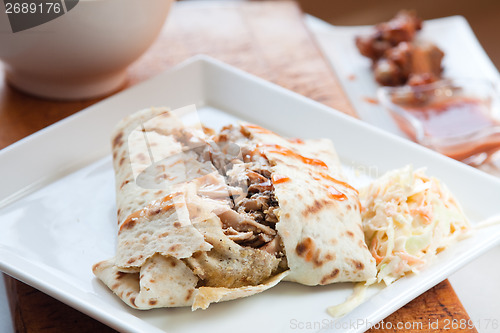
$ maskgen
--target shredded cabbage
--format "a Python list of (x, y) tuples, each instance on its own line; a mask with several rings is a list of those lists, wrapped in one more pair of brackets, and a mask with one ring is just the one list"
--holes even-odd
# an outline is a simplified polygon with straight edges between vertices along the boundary
[(354, 309), (364, 301), (365, 296), (365, 292), (367, 288), (364, 283), (357, 283), (354, 287), (353, 293), (346, 299), (346, 301), (338, 305), (328, 307), (327, 312), (333, 317), (339, 317), (343, 316)]
[(367, 284), (384, 281), (387, 286), (409, 272), (418, 272), (425, 266), (440, 252), (459, 240), (469, 235), (471, 227), (460, 206), (446, 187), (435, 178), (427, 177), (423, 169), (415, 170), (410, 166), (401, 169), (390, 171), (359, 192), (362, 203), (362, 214), (365, 239), (371, 253), (377, 262), (377, 277)]
[[(446, 187), (436, 179), (427, 177), (423, 169), (414, 170), (410, 165), (404, 168), (391, 171), (376, 180), (368, 186), (360, 190), (360, 199), (362, 203), (362, 217), (366, 243), (377, 264), (377, 276), (365, 283), (357, 283), (352, 294), (345, 302), (327, 309), (328, 313), (335, 317), (343, 316), (363, 302), (365, 291), (370, 284), (383, 281), (387, 286), (410, 271), (416, 273), (431, 262), (437, 254), (457, 241), (470, 235), (472, 229), (459, 204)], [(479, 225), (484, 226), (500, 223), (500, 216), (496, 216)]]

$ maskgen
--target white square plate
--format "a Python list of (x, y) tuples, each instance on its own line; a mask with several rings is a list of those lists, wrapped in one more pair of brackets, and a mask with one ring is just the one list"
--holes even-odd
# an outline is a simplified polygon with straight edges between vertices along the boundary
[[(145, 107), (166, 105), (173, 109), (195, 103), (202, 121), (209, 126), (216, 127), (241, 119), (259, 124), (286, 136), (308, 138), (326, 137), (332, 140), (353, 183), (358, 184), (385, 171), (411, 163), (416, 167), (427, 166), (429, 174), (441, 178), (463, 203), (466, 212), (473, 221), (479, 221), (500, 211), (500, 180), (347, 116), (330, 108), (207, 57), (196, 57), (150, 80), (114, 96), (0, 151), (0, 171), (4, 176), (0, 190), (0, 270), (33, 286), (118, 330), (138, 332), (253, 332), (257, 329), (273, 332), (291, 331), (295, 329), (332, 330), (347, 332), (362, 332), (445, 278), (453, 272), (493, 246), (500, 238), (500, 226), (482, 230), (450, 250), (442, 253), (434, 264), (419, 275), (404, 278), (385, 289), (370, 288), (367, 302), (336, 322), (326, 314), (326, 307), (342, 302), (350, 293), (352, 285), (347, 283), (320, 287), (308, 287), (291, 283), (280, 283), (277, 287), (256, 296), (210, 306), (209, 310), (192, 312), (187, 308), (141, 311), (128, 308), (91, 274), (91, 267), (93, 263), (113, 256), (116, 236), (114, 181), (110, 155), (109, 135), (114, 125), (126, 115)], [(364, 176), (359, 178), (353, 176), (360, 173)]]
[[(329, 60), (350, 100), (361, 119), (371, 124), (403, 137), (407, 137), (397, 126), (387, 110), (379, 104), (375, 103), (378, 85), (374, 79), (371, 69), (371, 60), (361, 55), (355, 44), (355, 36), (369, 34), (374, 26), (334, 26), (311, 16), (306, 16), (306, 24), (313, 33), (324, 54)], [(443, 62), (443, 77), (454, 78), (485, 78), (500, 85), (500, 74), (476, 38), (471, 28), (465, 18), (461, 16), (452, 16), (433, 20), (424, 21), (422, 30), (418, 34), (418, 39), (433, 42), (444, 51), (445, 55)]]

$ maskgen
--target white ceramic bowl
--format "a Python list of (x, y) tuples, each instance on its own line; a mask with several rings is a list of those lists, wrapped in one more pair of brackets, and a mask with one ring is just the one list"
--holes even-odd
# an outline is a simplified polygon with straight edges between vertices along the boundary
[(124, 83), (126, 76), (126, 67), (139, 57), (155, 40), (163, 25), (173, 0), (80, 0), (75, 7), (67, 11), (62, 15), (48, 22), (32, 28), (13, 33), (5, 9), (0, 4), (0, 58), (4, 64), (7, 79), (10, 84), (28, 93), (44, 97), (59, 99), (84, 99), (107, 94), (117, 89)]

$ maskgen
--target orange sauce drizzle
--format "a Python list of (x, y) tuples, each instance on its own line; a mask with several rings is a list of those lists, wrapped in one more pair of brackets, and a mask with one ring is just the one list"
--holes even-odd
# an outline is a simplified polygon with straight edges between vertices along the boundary
[(370, 97), (365, 97), (367, 96), (363, 97), (363, 101), (367, 102), (367, 103), (376, 105), (380, 103), (379, 102), (377, 99)]
[[(334, 185), (339, 185), (354, 191), (354, 192), (358, 194), (357, 190), (347, 183), (336, 179), (325, 173), (320, 171), (317, 176), (313, 176), (314, 179), (323, 183), (324, 179), (334, 184), (324, 185), (329, 197), (335, 200), (343, 201), (349, 199), (346, 195), (337, 189)], [(260, 148), (264, 147), (268, 152), (275, 153), (299, 159), (306, 164), (318, 166), (325, 169), (329, 167), (322, 161), (318, 159), (308, 158), (301, 155), (285, 147), (275, 144), (259, 144), (258, 147)], [(287, 177), (278, 175), (273, 175), (272, 178), (273, 184), (278, 184), (291, 180)], [(361, 207), (360, 203), (358, 207)]]
[(265, 147), (268, 152), (275, 153), (285, 156), (292, 157), (301, 160), (303, 163), (311, 165), (319, 166), (325, 169), (328, 169), (328, 166), (322, 161), (318, 159), (308, 158), (301, 155), (285, 147), (279, 145), (273, 144), (259, 144), (259, 147)]
[(160, 210), (164, 212), (167, 211), (175, 206), (174, 204), (170, 204), (166, 205), (166, 203), (173, 199), (175, 197), (182, 194), (181, 192), (175, 192), (166, 196), (159, 200), (151, 202), (151, 203), (139, 210), (134, 212), (128, 216), (120, 226), (119, 233), (124, 229), (129, 227), (130, 224), (140, 218), (147, 215), (149, 211), (150, 212)]
[(359, 194), (359, 193), (357, 190), (347, 183), (336, 179), (324, 173), (321, 172), (319, 173), (321, 177), (336, 184), (343, 186), (352, 190)]
[(132, 220), (133, 221), (136, 220), (142, 216), (143, 216), (144, 210), (145, 209), (141, 209), (141, 210), (136, 211), (129, 215), (126, 219), (121, 225), (119, 229), (119, 233), (120, 232), (130, 224)]
[(273, 184), (277, 184), (284, 183), (290, 181), (290, 178), (288, 177), (276, 174), (274, 174), (271, 176), (272, 182)]
[[(326, 180), (337, 185), (340, 185), (346, 188), (348, 188), (358, 193), (358, 191), (354, 188), (345, 182), (338, 180), (334, 178), (329, 175), (322, 172), (318, 172), (320, 177), (313, 176), (314, 180), (321, 181)], [(340, 191), (333, 185), (330, 185), (330, 184), (325, 187), (328, 192), (328, 196), (331, 198), (336, 200), (343, 201), (348, 199), (346, 195)]]
[(264, 128), (257, 125), (251, 124), (247, 124), (243, 126), (250, 129), (251, 129), (258, 133), (265, 134), (273, 134), (277, 135), (275, 133), (269, 130)]
[(181, 192), (176, 192), (172, 193), (166, 196), (161, 199), (161, 203), (164, 203), (171, 200), (175, 197), (182, 194)]
[(288, 142), (300, 144), (304, 144), (304, 141), (302, 139), (298, 138), (291, 138), (287, 140), (290, 141)]
[(328, 192), (328, 196), (333, 199), (340, 201), (344, 201), (348, 199), (346, 195), (343, 193), (337, 190), (335, 187), (331, 186), (326, 186), (326, 188)]

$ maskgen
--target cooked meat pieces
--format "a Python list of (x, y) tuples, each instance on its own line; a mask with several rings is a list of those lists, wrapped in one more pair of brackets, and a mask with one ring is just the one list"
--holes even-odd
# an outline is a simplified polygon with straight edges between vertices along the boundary
[(262, 183), (252, 184), (248, 187), (248, 192), (251, 193), (262, 192), (267, 191), (271, 191), (273, 190), (273, 186), (270, 180), (266, 180), (268, 181)]
[(270, 227), (257, 222), (251, 215), (237, 212), (231, 209), (229, 209), (217, 215), (222, 220), (223, 229), (233, 228), (234, 230), (246, 232), (251, 231), (257, 234), (264, 233), (272, 236), (276, 235), (276, 231)]
[(404, 42), (395, 47), (388, 50), (383, 58), (379, 59), (374, 65), (374, 75), (377, 82), (382, 85), (387, 86), (396, 86), (406, 84), (415, 85), (432, 83), (440, 78), (442, 70), (441, 64), (444, 54), (437, 46), (431, 43), (427, 42), (410, 43)]
[(373, 69), (375, 80), (380, 84), (386, 86), (396, 86), (403, 85), (407, 81), (408, 77), (402, 70), (395, 62), (385, 58), (380, 58), (374, 65)]
[(276, 236), (273, 240), (269, 242), (265, 245), (260, 248), (262, 250), (274, 255), (278, 257), (281, 255), (284, 255), (280, 252), (284, 251), (282, 249), (281, 240), (279, 236)]
[(278, 204), (272, 192), (266, 191), (267, 192), (253, 194), (249, 197), (242, 200), (236, 207), (237, 211), (242, 213), (245, 212), (250, 214), (254, 214), (256, 221), (269, 225), (269, 223), (276, 223), (280, 220), (278, 219), (279, 209)]
[[(416, 86), (428, 84), (432, 83), (440, 79), (439, 78), (439, 77), (431, 73), (423, 73), (419, 74), (411, 74), (407, 83), (408, 85), (412, 86)], [(422, 94), (418, 94), (420, 95), (411, 97), (416, 100), (420, 100), (423, 98), (421, 97), (426, 97), (428, 96), (422, 96)], [(412, 102), (408, 104), (415, 104), (415, 102)]]
[(234, 195), (238, 194), (237, 189), (233, 188), (229, 188), (226, 184), (222, 183), (213, 173), (211, 174), (207, 174), (203, 179), (203, 183), (198, 187), (197, 194), (200, 196), (216, 200), (227, 200), (230, 193)]
[(230, 239), (235, 242), (242, 243), (240, 242), (248, 241), (254, 237), (253, 231), (241, 232), (235, 230), (231, 227), (228, 228), (226, 228), (224, 232), (226, 236)]
[(373, 60), (377, 60), (383, 56), (387, 50), (397, 45), (402, 42), (412, 41), (417, 31), (421, 29), (422, 25), (422, 20), (418, 17), (414, 11), (400, 11), (394, 18), (387, 22), (381, 23), (375, 26), (375, 31), (371, 34), (367, 36), (360, 36), (356, 37), (356, 44), (361, 54)]
[(250, 170), (246, 170), (246, 175), (250, 184), (258, 184), (265, 183), (269, 182), (269, 179), (262, 175), (254, 171)]
[[(257, 285), (261, 283), (278, 270), (281, 260), (275, 255), (265, 251), (251, 247), (245, 247), (234, 243), (231, 239), (234, 235), (230, 236), (226, 236), (221, 229), (220, 221), (216, 219), (211, 219), (203, 223), (196, 224), (196, 228), (204, 235), (206, 241), (214, 247), (208, 252), (197, 252), (191, 257), (183, 260), (201, 280), (199, 286), (235, 288), (250, 285)], [(235, 234), (234, 229), (231, 233)]]
[(238, 206), (238, 210), (244, 210), (245, 212), (258, 211), (262, 211), (266, 210), (269, 206), (268, 205), (269, 197), (260, 193), (256, 193), (258, 194), (253, 195), (249, 198), (244, 198)]
[(267, 213), (265, 219), (266, 222), (271, 223), (275, 223), (279, 222), (279, 207), (277, 206), (273, 206), (268, 208)]
[[(248, 144), (248, 134), (233, 126), (227, 126), (217, 135), (205, 128), (204, 133), (212, 133), (210, 137), (203, 140), (198, 137), (196, 133), (185, 131), (179, 134), (179, 140), (183, 146), (183, 151), (196, 159), (201, 163), (209, 163), (224, 179), (224, 183), (220, 183), (220, 177), (204, 177), (204, 183), (198, 187), (197, 194), (206, 198), (228, 203), (227, 209), (223, 207), (216, 212), (222, 223), (222, 229), (225, 235), (232, 241), (242, 246), (256, 248), (262, 247), (276, 238), (275, 226), (279, 219), (279, 205), (274, 196), (274, 189), (271, 179), (271, 167), (268, 160), (259, 151), (256, 147)], [(281, 242), (274, 243), (273, 248), (281, 248)], [(282, 250), (275, 251), (282, 256)]]
[(374, 63), (373, 68), (375, 79), (379, 84), (387, 86), (395, 86), (404, 84), (408, 79), (411, 72), (412, 62), (412, 56), (413, 48), (411, 44), (407, 42), (403, 42), (398, 45), (385, 51), (385, 56), (379, 59)]
[(373, 35), (367, 36), (357, 36), (355, 40), (356, 45), (358, 49), (362, 55), (371, 59), (375, 61), (382, 57), (386, 51), (392, 47), (391, 43), (385, 40), (383, 40)]
[(442, 61), (444, 54), (442, 50), (438, 48), (435, 44), (428, 42), (415, 42), (413, 47), (413, 51), (411, 59), (411, 71), (410, 71), (412, 75), (418, 75), (427, 74), (432, 75), (438, 78), (441, 76), (442, 70)]
[(375, 28), (375, 32), (367, 36), (360, 36), (356, 38), (356, 44), (361, 54), (371, 59), (375, 80), (380, 84), (386, 86), (397, 86), (406, 84), (415, 85), (426, 83), (430, 83), (440, 79), (442, 70), (441, 64), (444, 54), (434, 43), (413, 40), (417, 31), (421, 29), (422, 25), (422, 21), (416, 16), (415, 12), (403, 11), (397, 14), (395, 18), (388, 22), (379, 24)]
[(398, 12), (394, 18), (387, 22), (380, 23), (376, 27), (377, 32), (376, 33), (383, 40), (389, 41), (392, 45), (396, 45), (401, 42), (409, 41), (413, 40), (418, 30), (422, 29), (422, 21), (417, 15), (415, 11), (401, 10), (403, 11)]

